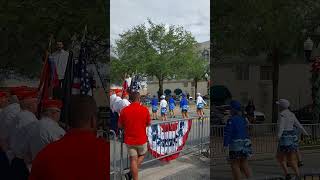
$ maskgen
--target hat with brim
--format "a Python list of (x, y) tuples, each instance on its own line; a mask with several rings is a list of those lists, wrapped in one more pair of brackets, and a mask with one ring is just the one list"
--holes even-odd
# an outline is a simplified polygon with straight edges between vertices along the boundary
[(62, 101), (58, 100), (53, 100), (47, 99), (49, 100), (44, 100), (43, 103), (43, 109), (55, 109), (59, 110), (61, 109), (63, 105)]
[(284, 108), (289, 108), (290, 104), (290, 102), (288, 100), (284, 99), (279, 99), (279, 101), (276, 101), (276, 104), (280, 105), (278, 106)]

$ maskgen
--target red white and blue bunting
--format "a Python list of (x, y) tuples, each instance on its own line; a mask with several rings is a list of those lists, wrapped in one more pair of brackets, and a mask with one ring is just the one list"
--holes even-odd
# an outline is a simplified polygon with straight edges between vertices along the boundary
[(163, 124), (154, 124), (148, 127), (147, 126), (148, 148), (149, 152), (151, 153), (153, 157), (158, 158), (162, 161), (167, 161), (167, 162), (175, 159), (179, 157), (179, 153), (183, 148), (188, 138), (188, 135), (190, 131), (192, 123), (192, 120), (185, 120), (183, 121), (175, 122)]

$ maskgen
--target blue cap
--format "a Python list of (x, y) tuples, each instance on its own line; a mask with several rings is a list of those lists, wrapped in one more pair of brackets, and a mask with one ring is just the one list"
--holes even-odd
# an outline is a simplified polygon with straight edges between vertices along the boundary
[(238, 101), (232, 100), (230, 103), (231, 109), (238, 110), (236, 111), (241, 111), (241, 103)]

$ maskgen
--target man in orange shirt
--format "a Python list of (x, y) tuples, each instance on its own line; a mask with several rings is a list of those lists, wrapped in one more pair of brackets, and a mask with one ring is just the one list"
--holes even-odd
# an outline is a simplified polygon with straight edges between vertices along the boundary
[(138, 176), (139, 168), (142, 162), (147, 151), (147, 142), (146, 127), (150, 125), (151, 120), (149, 111), (147, 107), (141, 105), (140, 100), (140, 96), (139, 92), (131, 92), (131, 98), (132, 103), (121, 111), (119, 119), (119, 128), (124, 128), (124, 142), (127, 146), (128, 152), (130, 159), (130, 169), (134, 180), (138, 180)]
[(86, 180), (90, 179), (99, 180), (110, 180), (110, 144), (103, 139), (97, 138), (96, 131), (97, 108), (94, 99), (90, 96), (76, 95), (71, 97), (70, 119), (72, 128), (68, 131), (64, 137), (57, 141), (48, 145), (42, 150), (38, 154), (32, 164), (31, 174), (28, 180)]

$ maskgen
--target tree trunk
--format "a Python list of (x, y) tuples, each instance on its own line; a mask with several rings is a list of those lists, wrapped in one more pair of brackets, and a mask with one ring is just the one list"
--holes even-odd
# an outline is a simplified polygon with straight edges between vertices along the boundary
[(273, 72), (273, 77), (272, 75), (273, 82), (272, 87), (273, 91), (272, 104), (272, 123), (277, 123), (278, 119), (278, 105), (275, 103), (278, 99), (278, 92), (279, 74), (279, 50), (276, 48), (274, 48), (272, 54)]
[(197, 88), (198, 90), (197, 85), (198, 79), (196, 77), (194, 80), (195, 91), (194, 98), (198, 97), (196, 96), (197, 92)]
[(163, 79), (161, 78), (159, 78), (159, 84), (158, 97), (160, 98), (161, 95), (163, 95)]

